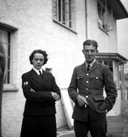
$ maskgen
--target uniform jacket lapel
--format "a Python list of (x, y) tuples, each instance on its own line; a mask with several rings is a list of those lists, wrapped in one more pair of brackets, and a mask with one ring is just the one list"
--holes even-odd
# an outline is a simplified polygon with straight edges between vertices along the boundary
[(81, 66), (81, 69), (85, 72), (87, 72), (86, 66), (84, 62)]
[(49, 78), (48, 76), (47, 78), (45, 71), (43, 71), (43, 76), (42, 77), (40, 76), (32, 69), (31, 72), (31, 76), (33, 80), (46, 87), (47, 84), (46, 84)]

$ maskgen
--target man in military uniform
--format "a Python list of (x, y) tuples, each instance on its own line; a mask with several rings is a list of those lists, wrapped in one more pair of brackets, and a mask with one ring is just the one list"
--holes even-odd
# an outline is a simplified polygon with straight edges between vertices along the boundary
[[(113, 75), (111, 71), (107, 66), (102, 64), (95, 59), (95, 56), (97, 52), (98, 43), (94, 40), (86, 40), (83, 44), (83, 49), (82, 51), (85, 57), (85, 62), (81, 65), (78, 66), (74, 69), (72, 77), (68, 90), (69, 95), (75, 104), (73, 115), (74, 123), (74, 129), (76, 137), (87, 137), (88, 131), (90, 131), (92, 137), (106, 137), (107, 129), (106, 113), (111, 110), (115, 102), (117, 95), (116, 87), (113, 79)], [(106, 92), (106, 97), (103, 96), (103, 90), (107, 91)]]

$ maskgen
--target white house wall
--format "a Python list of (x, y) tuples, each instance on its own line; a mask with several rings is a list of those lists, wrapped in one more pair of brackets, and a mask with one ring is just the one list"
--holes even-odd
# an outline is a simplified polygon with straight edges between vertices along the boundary
[(98, 48), (99, 52), (113, 52), (111, 53), (115, 52), (116, 54), (117, 50), (117, 34), (116, 21), (114, 17), (114, 15), (110, 18), (112, 23), (112, 29), (114, 30), (107, 32), (109, 33), (106, 33), (98, 27), (98, 22), (99, 18), (97, 12), (97, 1), (95, 0), (88, 0), (87, 3), (88, 4), (87, 9), (87, 16), (88, 24), (87, 22), (88, 32), (88, 38), (91, 39), (96, 39), (94, 40), (98, 41), (99, 46)]
[[(76, 34), (71, 31), (52, 21), (52, 1), (44, 0), (26, 0), (28, 1), (20, 0), (0, 0), (0, 23), (8, 25), (17, 28), (18, 30), (13, 32), (11, 46), (12, 50), (11, 57), (12, 57), (11, 64), (11, 84), (15, 85), (19, 90), (15, 92), (3, 92), (2, 107), (2, 137), (19, 137), (21, 128), (22, 117), (23, 113), (25, 100), (22, 92), (21, 85), (21, 75), (25, 72), (30, 70), (32, 66), (30, 65), (29, 58), (30, 53), (34, 50), (41, 48), (42, 50), (46, 50), (49, 56), (49, 60), (45, 67), (47, 66), (52, 68), (52, 72), (56, 79), (57, 83), (62, 90), (68, 87), (71, 77), (74, 66), (78, 65), (84, 61), (84, 58), (82, 54), (82, 44), (85, 39), (85, 7), (84, 0), (76, 0)], [(64, 112), (61, 101), (58, 101), (56, 107), (57, 105), (57, 127), (63, 126), (66, 124), (66, 120)]]
[[(23, 113), (25, 100), (22, 92), (21, 85), (21, 75), (25, 72), (30, 70), (32, 66), (30, 64), (29, 60), (29, 56), (33, 50), (38, 49), (46, 50), (49, 56), (49, 62), (43, 67), (51, 67), (53, 75), (56, 77), (56, 81), (62, 92), (68, 87), (71, 78), (72, 72), (74, 67), (84, 62), (84, 57), (82, 54), (82, 45), (84, 40), (86, 40), (85, 7), (85, 0), (76, 0), (76, 30), (77, 31), (73, 32), (58, 24), (52, 20), (52, 0), (16, 0), (0, 0), (0, 22), (7, 25), (17, 28), (18, 30), (13, 32), (12, 37), (12, 41), (11, 46), (12, 50), (11, 57), (12, 57), (11, 64), (11, 84), (14, 84), (19, 90), (16, 92), (3, 92), (2, 107), (2, 137), (19, 137), (21, 128), (22, 117)], [(113, 31), (109, 32), (108, 35), (99, 29), (97, 23), (98, 19), (95, 0), (88, 0), (88, 34), (88, 38), (94, 39), (98, 41), (99, 45), (99, 52), (116, 52), (117, 50), (116, 27), (116, 23), (113, 19)], [(63, 126), (67, 123), (64, 112), (62, 102), (60, 101), (56, 103), (57, 113), (56, 115), (57, 119), (57, 127)]]

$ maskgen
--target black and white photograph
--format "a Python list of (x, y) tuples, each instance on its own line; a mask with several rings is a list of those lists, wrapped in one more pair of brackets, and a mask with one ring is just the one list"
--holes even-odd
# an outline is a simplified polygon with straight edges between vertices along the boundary
[(128, 0), (0, 0), (0, 137), (128, 137)]

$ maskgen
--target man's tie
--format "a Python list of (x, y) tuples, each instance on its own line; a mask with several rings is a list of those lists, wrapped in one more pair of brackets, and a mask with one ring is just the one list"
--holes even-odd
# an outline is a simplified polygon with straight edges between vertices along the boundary
[(87, 67), (87, 71), (91, 70), (90, 69), (90, 64), (88, 64)]

